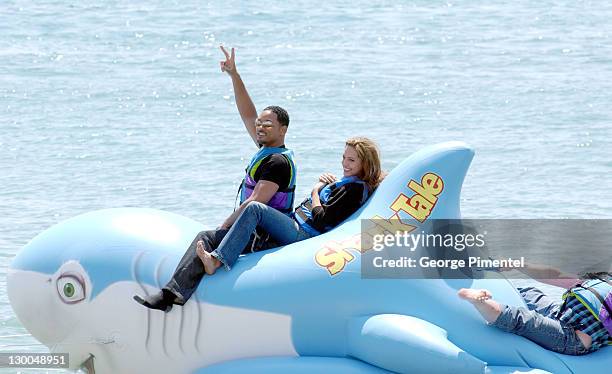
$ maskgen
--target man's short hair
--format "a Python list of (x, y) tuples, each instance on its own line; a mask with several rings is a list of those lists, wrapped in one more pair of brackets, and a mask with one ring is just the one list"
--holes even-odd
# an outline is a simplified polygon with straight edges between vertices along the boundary
[(265, 108), (264, 107), (264, 111), (271, 111), (276, 114), (278, 122), (279, 122), (281, 126), (289, 126), (289, 116), (286, 110), (281, 107), (277, 106), (269, 106)]

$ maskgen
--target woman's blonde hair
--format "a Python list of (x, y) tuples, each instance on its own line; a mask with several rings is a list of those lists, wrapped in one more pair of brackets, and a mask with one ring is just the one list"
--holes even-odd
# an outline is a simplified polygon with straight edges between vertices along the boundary
[(380, 155), (379, 150), (375, 142), (365, 137), (351, 137), (346, 142), (346, 146), (350, 146), (355, 149), (362, 164), (362, 172), (360, 177), (368, 186), (371, 193), (375, 190), (384, 178), (384, 174), (381, 169)]

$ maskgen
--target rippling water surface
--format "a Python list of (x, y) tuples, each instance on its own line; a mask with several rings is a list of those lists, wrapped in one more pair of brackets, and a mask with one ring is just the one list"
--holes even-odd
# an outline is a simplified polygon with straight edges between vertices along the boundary
[(298, 196), (304, 196), (322, 170), (339, 173), (343, 139), (360, 133), (376, 140), (383, 150), (384, 166), (389, 170), (422, 146), (448, 140), (464, 140), (474, 147), (477, 154), (465, 182), (462, 199), (463, 215), (474, 218), (612, 218), (612, 42), (612, 5), (598, 1), (472, 1), (466, 4), (443, 1), (372, 2), (368, 1), (289, 2), (283, 5), (265, 1), (191, 2), (148, 1), (138, 6), (129, 2), (2, 1), (0, 11), (0, 351), (44, 351), (15, 318), (6, 296), (5, 275), (12, 256), (36, 234), (67, 217), (102, 208), (128, 206), (159, 208), (191, 217), (213, 228), (232, 210), (235, 191), (245, 164), (254, 150), (235, 109), (230, 79), (219, 71), (219, 44), (235, 46), (239, 70), (258, 109), (273, 104), (287, 107), (292, 119), (286, 144), (296, 151), (300, 169)]

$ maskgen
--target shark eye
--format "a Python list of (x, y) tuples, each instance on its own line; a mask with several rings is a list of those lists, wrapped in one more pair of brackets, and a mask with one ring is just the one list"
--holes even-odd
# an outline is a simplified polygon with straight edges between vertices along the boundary
[(85, 299), (85, 288), (82, 281), (76, 277), (72, 275), (64, 275), (59, 278), (57, 282), (57, 290), (61, 299), (66, 303), (71, 304), (77, 303)]

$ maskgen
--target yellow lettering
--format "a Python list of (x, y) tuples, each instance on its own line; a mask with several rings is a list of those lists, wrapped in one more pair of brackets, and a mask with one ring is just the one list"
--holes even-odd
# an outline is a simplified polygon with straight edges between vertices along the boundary
[(381, 234), (386, 232), (392, 234), (399, 232), (412, 232), (416, 227), (402, 222), (397, 213), (387, 219), (377, 215), (367, 221), (368, 227), (364, 227), (360, 241), (361, 245), (359, 249), (362, 254), (373, 248), (373, 237), (376, 235)]
[(440, 177), (433, 173), (428, 173), (423, 176), (421, 180), (421, 184), (416, 183), (414, 180), (411, 180), (408, 186), (413, 191), (417, 194), (422, 196), (427, 199), (430, 203), (435, 204), (437, 201), (437, 196), (442, 192), (444, 184)]
[[(333, 248), (329, 247), (325, 247), (318, 251), (315, 257), (316, 262), (321, 266), (326, 268), (331, 275), (335, 275), (343, 270), (347, 263), (352, 261), (355, 257), (349, 252), (343, 249), (337, 250)], [(334, 245), (338, 245), (337, 241)]]
[(430, 203), (427, 199), (420, 195), (414, 195), (410, 200), (409, 205), (415, 210), (412, 212), (407, 212), (421, 222), (422, 222), (429, 216), (434, 205)]
[(398, 213), (396, 213), (388, 219), (384, 219), (384, 218), (377, 215), (373, 217), (370, 221), (374, 223), (377, 230), (373, 232), (367, 231), (373, 235), (381, 233), (386, 231), (391, 234), (394, 234), (398, 232), (409, 232), (413, 231), (417, 227), (404, 223), (399, 217)]
[(444, 187), (444, 183), (440, 177), (433, 173), (426, 173), (421, 179), (421, 185), (412, 179), (407, 186), (416, 194), (410, 198), (401, 193), (392, 204), (390, 208), (397, 213), (401, 210), (405, 212), (420, 222), (424, 222), (431, 213), (437, 201), (437, 197), (442, 191)]
[(433, 173), (428, 173), (423, 176), (421, 180), (421, 184), (429, 190), (433, 195), (437, 196), (443, 191), (444, 185), (442, 178), (437, 175)]
[(433, 206), (430, 202), (420, 195), (414, 195), (412, 198), (408, 198), (405, 194), (400, 194), (391, 206), (391, 209), (397, 212), (401, 210), (405, 212), (416, 219), (420, 222), (423, 222), (429, 215)]
[(394, 212), (404, 211), (406, 212), (409, 207), (408, 203), (410, 199), (405, 195), (405, 194), (401, 193), (399, 195), (390, 207)]

